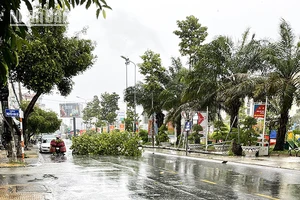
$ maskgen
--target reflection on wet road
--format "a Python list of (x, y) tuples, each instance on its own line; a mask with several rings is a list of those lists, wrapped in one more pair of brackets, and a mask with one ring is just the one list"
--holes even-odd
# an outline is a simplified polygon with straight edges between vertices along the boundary
[(1, 169), (0, 178), (0, 185), (14, 186), (18, 187), (23, 186), (22, 194), (26, 194), (26, 187), (31, 188), (31, 192), (42, 195), (44, 199), (86, 199), (90, 200), (95, 199), (183, 199), (289, 199), (299, 199), (300, 179), (300, 171), (241, 165), (231, 163), (223, 164), (218, 161), (212, 161), (187, 158), (148, 152), (144, 153), (142, 158), (111, 157), (105, 156), (92, 157), (78, 156), (72, 156), (70, 150), (64, 158), (54, 157), (48, 154), (41, 155), (44, 161), (40, 165), (28, 168), (8, 169)]

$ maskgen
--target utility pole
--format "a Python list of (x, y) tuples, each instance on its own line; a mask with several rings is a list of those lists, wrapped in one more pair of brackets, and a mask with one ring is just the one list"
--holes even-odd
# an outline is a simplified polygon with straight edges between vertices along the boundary
[(76, 137), (76, 119), (77, 118), (73, 117), (73, 125), (74, 133), (74, 137)]
[(153, 91), (152, 94), (152, 145), (154, 149), (154, 112), (153, 107), (154, 109), (153, 102)]

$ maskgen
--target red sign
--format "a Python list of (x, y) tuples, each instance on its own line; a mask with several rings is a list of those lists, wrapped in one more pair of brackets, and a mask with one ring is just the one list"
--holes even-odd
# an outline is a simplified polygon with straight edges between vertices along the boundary
[(197, 113), (198, 117), (197, 124), (200, 125), (205, 119), (201, 113), (202, 112), (199, 112)]
[(254, 113), (253, 117), (256, 118), (264, 118), (265, 110), (265, 105), (263, 104), (256, 104), (258, 105), (254, 105)]

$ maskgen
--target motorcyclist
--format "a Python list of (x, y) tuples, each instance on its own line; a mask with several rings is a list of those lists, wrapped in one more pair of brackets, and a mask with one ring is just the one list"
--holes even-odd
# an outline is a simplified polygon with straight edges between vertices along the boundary
[[(57, 134), (56, 139), (52, 140), (50, 144), (51, 145), (50, 152), (53, 152), (51, 153), (55, 154), (55, 152), (57, 153), (61, 152), (59, 153), (63, 153), (63, 155), (66, 151), (66, 147), (64, 142), (61, 138), (59, 134), (58, 136)], [(56, 151), (56, 147), (59, 147), (59, 152), (57, 152)]]

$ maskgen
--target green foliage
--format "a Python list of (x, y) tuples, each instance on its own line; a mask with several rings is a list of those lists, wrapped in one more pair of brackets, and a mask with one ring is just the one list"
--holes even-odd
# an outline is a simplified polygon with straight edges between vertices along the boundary
[(110, 94), (106, 92), (102, 94), (101, 95), (100, 104), (101, 108), (100, 109), (99, 117), (98, 119), (102, 121), (106, 121), (110, 124), (112, 124), (114, 122), (115, 122), (117, 116), (116, 111), (119, 110), (118, 103), (119, 97), (120, 99), (119, 95), (114, 92), (111, 94)]
[(158, 135), (156, 135), (156, 143), (159, 144), (161, 142), (167, 142), (169, 141), (169, 137), (167, 133), (167, 129), (168, 130), (166, 126), (167, 125), (163, 125), (159, 128), (158, 133)]
[(196, 124), (194, 125), (193, 125), (192, 129), (192, 133), (188, 136), (188, 140), (193, 143), (198, 144), (200, 143), (200, 138), (204, 136), (198, 132), (203, 131), (203, 127), (200, 125)]
[(148, 142), (148, 131), (146, 130), (140, 130), (139, 132), (139, 136), (143, 141), (144, 144)]
[[(58, 119), (58, 117), (56, 113), (52, 111), (46, 111), (40, 108), (36, 105), (34, 108), (34, 110), (29, 116), (27, 123), (27, 131), (25, 132), (29, 137), (35, 134), (44, 133), (50, 133), (54, 132), (59, 129), (59, 128), (61, 124), (62, 120)], [(22, 102), (21, 107), (23, 109), (27, 107), (29, 103), (30, 102)]]
[(83, 117), (84, 123), (88, 125), (89, 127), (92, 123), (92, 119), (94, 118), (98, 118), (100, 111), (100, 101), (97, 95), (95, 95), (92, 101), (87, 103), (87, 104), (83, 111)]
[(222, 122), (224, 121), (215, 121), (214, 123), (214, 127), (215, 129), (211, 137), (212, 137), (212, 139), (225, 141), (226, 137), (228, 134), (229, 130), (227, 126)]
[(187, 15), (186, 20), (179, 21), (178, 19), (177, 24), (179, 30), (174, 31), (174, 34), (178, 36), (180, 40), (181, 40), (179, 44), (181, 56), (189, 56), (189, 61), (190, 67), (196, 61), (196, 57), (200, 50), (202, 44), (206, 38), (208, 34), (207, 31), (207, 27), (205, 27), (200, 24), (198, 19), (194, 16), (188, 16)]
[(248, 116), (248, 118), (247, 116), (243, 122), (242, 120), (242, 124), (243, 126), (240, 132), (240, 139), (241, 143), (247, 146), (249, 145), (250, 146), (257, 143), (258, 138), (259, 134), (254, 130), (253, 126), (257, 124), (257, 120), (255, 118)]
[(126, 156), (132, 156), (137, 157), (141, 156), (142, 152), (139, 148), (139, 140), (141, 139), (137, 134), (133, 134), (126, 132), (117, 132), (113, 131), (110, 133), (103, 133), (101, 134), (91, 131), (80, 136), (72, 138), (72, 144), (71, 149), (73, 149), (73, 152), (80, 155), (104, 155), (117, 156), (121, 155)]

